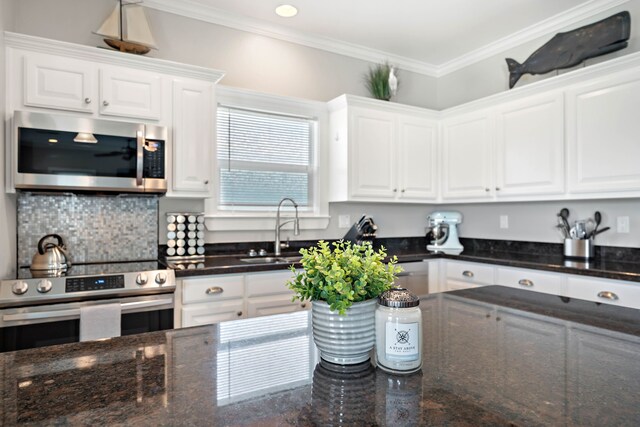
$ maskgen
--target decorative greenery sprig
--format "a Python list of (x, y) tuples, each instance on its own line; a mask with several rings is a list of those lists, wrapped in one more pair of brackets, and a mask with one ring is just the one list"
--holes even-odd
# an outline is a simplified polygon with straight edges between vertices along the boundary
[(374, 98), (389, 101), (391, 98), (391, 94), (389, 84), (390, 65), (386, 63), (384, 64), (379, 64), (374, 67), (370, 67), (364, 77), (366, 86), (369, 92)]
[(338, 311), (340, 315), (344, 315), (352, 303), (375, 298), (385, 291), (390, 289), (398, 273), (403, 271), (401, 267), (397, 266), (397, 257), (393, 256), (387, 264), (383, 262), (387, 255), (383, 247), (377, 253), (369, 242), (359, 245), (341, 241), (330, 244), (324, 241), (319, 241), (317, 245), (308, 249), (301, 249), (303, 272), (298, 273), (295, 267), (291, 265), (291, 270), (296, 276), (286, 284), (295, 294), (293, 300), (320, 300), (325, 301), (329, 304), (332, 311)]

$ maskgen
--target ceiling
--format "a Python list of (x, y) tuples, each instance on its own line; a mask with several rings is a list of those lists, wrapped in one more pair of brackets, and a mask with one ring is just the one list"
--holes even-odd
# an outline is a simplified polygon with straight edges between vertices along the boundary
[[(178, 2), (169, 0), (144, 0), (147, 6), (214, 22), (368, 60), (388, 60), (406, 69), (433, 75), (441, 75), (458, 68), (483, 54), (495, 53), (537, 37), (550, 34), (626, 1), (622, 0), (359, 0), (184, 0)], [(286, 2), (297, 7), (299, 12), (295, 18), (282, 18), (274, 14), (275, 7)]]

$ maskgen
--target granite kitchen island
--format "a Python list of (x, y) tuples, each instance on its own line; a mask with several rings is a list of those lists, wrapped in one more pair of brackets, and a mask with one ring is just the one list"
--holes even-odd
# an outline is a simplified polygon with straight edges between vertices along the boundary
[(369, 364), (348, 368), (319, 363), (311, 334), (310, 313), (305, 312), (235, 321), (209, 326), (142, 334), (96, 342), (71, 344), (0, 354), (0, 425), (24, 425), (362, 425), (640, 425), (640, 311), (496, 286), (430, 295), (422, 300), (424, 344), (423, 372), (406, 376), (389, 375)]

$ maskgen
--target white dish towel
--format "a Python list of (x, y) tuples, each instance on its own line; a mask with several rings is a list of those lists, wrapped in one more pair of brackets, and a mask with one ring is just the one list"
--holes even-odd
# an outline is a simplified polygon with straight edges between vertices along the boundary
[(82, 307), (80, 310), (80, 341), (88, 341), (121, 336), (121, 307), (120, 303), (112, 303), (110, 304), (100, 304)]

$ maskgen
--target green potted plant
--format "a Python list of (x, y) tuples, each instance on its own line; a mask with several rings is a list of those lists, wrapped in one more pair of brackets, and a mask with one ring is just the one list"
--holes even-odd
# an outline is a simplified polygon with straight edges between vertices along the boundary
[(294, 300), (312, 300), (312, 323), (314, 340), (323, 359), (329, 362), (339, 364), (354, 364), (366, 361), (375, 342), (374, 319), (377, 297), (383, 292), (391, 288), (397, 274), (402, 271), (395, 256), (385, 263), (386, 253), (383, 247), (376, 252), (370, 243), (357, 244), (341, 241), (330, 244), (320, 240), (317, 245), (300, 251), (302, 268), (300, 273), (294, 266), (290, 267), (295, 276), (286, 285), (295, 292)]

